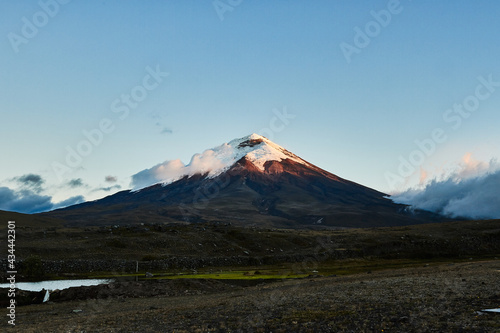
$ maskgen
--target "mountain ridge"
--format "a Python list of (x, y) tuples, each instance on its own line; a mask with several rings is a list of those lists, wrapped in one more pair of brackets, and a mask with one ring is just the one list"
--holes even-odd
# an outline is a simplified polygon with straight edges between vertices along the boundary
[(254, 133), (244, 137), (235, 139), (213, 148), (208, 149), (201, 153), (193, 155), (189, 163), (185, 165), (179, 160), (166, 161), (150, 169), (144, 170), (137, 174), (138, 175), (145, 172), (152, 171), (159, 180), (146, 186), (135, 188), (137, 190), (160, 183), (166, 185), (186, 176), (190, 177), (197, 174), (206, 175), (210, 178), (215, 177), (226, 171), (237, 162), (244, 157), (251, 161), (258, 169), (263, 170), (263, 165), (269, 161), (280, 161), (284, 159), (291, 159), (297, 162), (305, 164), (310, 164), (308, 162), (268, 139), (260, 135)]
[(395, 204), (386, 194), (338, 176), (308, 162), (262, 136), (252, 134), (195, 155), (183, 171), (188, 171), (176, 180), (159, 181), (152, 185), (136, 190), (122, 191), (97, 201), (84, 203), (43, 214), (65, 220), (72, 225), (85, 225), (122, 224), (152, 222), (174, 222), (181, 223), (214, 222), (233, 223), (237, 225), (294, 228), (365, 227), (377, 227), (414, 224), (441, 221), (442, 217), (423, 211), (410, 211), (406, 205)]

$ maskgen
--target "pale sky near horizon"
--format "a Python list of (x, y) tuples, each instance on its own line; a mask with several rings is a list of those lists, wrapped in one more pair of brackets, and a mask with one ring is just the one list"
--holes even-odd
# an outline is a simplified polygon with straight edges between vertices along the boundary
[[(500, 42), (500, 2), (490, 1), (292, 1), (207, 0), (147, 1), (90, 0), (86, 1), (23, 0), (0, 2), (0, 104), (2, 128), (0, 132), (0, 208), (27, 212), (53, 208), (63, 201), (93, 200), (129, 188), (132, 175), (166, 160), (180, 159), (187, 164), (192, 155), (254, 132), (263, 134), (273, 126), (272, 140), (306, 160), (339, 176), (388, 193), (400, 191), (437, 177), (460, 163), (487, 164), (500, 156)], [(275, 121), (276, 112), (293, 114), (283, 126)], [(408, 171), (401, 159), (414, 162)], [(80, 157), (67, 157), (74, 150)]]

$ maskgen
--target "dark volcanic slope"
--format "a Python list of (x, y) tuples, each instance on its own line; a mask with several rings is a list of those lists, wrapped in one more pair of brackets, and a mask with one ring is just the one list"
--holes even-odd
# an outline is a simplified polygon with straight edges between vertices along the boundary
[(34, 215), (5, 211), (0, 210), (0, 219), (3, 223), (0, 223), (0, 231), (6, 230), (8, 226), (7, 221), (15, 221), (16, 226), (17, 228), (30, 227), (61, 227), (64, 223), (64, 221), (52, 218), (49, 216), (43, 216), (39, 214)]
[(207, 178), (205, 174), (184, 178), (165, 186), (159, 184), (135, 192), (123, 191), (98, 201), (86, 203), (43, 214), (63, 219), (72, 225), (92, 225), (155, 222), (193, 222), (216, 221), (248, 226), (254, 225), (295, 228), (329, 226), (344, 227), (364, 227), (404, 225), (440, 221), (439, 217), (427, 212), (409, 212), (406, 206), (395, 204), (382, 193), (336, 176), (310, 164), (302, 164), (289, 159), (265, 162), (263, 172), (244, 157), (224, 173), (214, 178)]

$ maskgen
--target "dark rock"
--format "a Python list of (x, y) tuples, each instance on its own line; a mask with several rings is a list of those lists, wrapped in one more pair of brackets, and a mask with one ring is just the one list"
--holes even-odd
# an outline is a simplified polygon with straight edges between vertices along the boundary
[[(42, 304), (47, 291), (44, 289), (38, 292), (31, 291), (27, 291), (16, 289), (15, 292), (15, 296), (16, 306), (21, 306), (33, 304)], [(0, 288), (0, 307), (7, 307), (10, 303), (10, 298), (8, 297), (9, 289), (7, 288)]]

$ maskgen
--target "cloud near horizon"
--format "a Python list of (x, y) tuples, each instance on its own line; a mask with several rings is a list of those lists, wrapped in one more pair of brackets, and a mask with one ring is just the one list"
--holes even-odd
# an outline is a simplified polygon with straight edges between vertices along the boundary
[(122, 188), (121, 185), (116, 184), (108, 187), (102, 187), (93, 189), (91, 192), (97, 192), (101, 191), (105, 192), (109, 192), (113, 190), (118, 190)]
[(472, 159), (470, 154), (467, 154), (458, 169), (442, 179), (434, 179), (427, 183), (423, 188), (415, 189), (410, 189), (405, 192), (393, 195), (391, 199), (396, 202), (413, 206), (415, 208), (426, 210), (452, 217), (462, 217), (474, 219), (500, 219), (500, 170), (495, 160), (493, 160), (489, 163), (479, 162)]
[(142, 171), (132, 176), (131, 186), (136, 190), (158, 183), (163, 182), (167, 183), (175, 181), (187, 175), (190, 176), (196, 174), (200, 174), (209, 173), (214, 170), (218, 170), (224, 168), (233, 156), (234, 149), (227, 143), (213, 149), (209, 149), (200, 154), (195, 154), (187, 165), (183, 163), (180, 159), (172, 160), (168, 160), (153, 167)]
[(178, 159), (174, 160), (169, 160), (159, 164), (151, 168), (142, 171), (132, 176), (132, 180), (131, 184), (134, 190), (146, 187), (161, 182), (172, 182), (180, 178), (184, 175), (189, 174), (189, 165), (185, 165), (181, 160)]
[[(41, 175), (35, 174), (27, 174), (22, 176), (10, 179), (18, 185), (19, 189), (14, 189), (4, 186), (0, 188), (0, 210), (3, 210), (30, 214), (43, 212), (65, 207), (86, 201), (82, 195), (74, 196), (59, 202), (53, 202), (52, 196), (43, 194), (45, 181)], [(70, 187), (78, 187), (85, 186), (81, 179), (73, 179), (66, 184)]]
[(0, 210), (10, 211), (29, 214), (38, 213), (66, 207), (72, 205), (84, 202), (84, 197), (80, 195), (72, 197), (57, 203), (52, 202), (52, 197), (47, 195), (41, 195), (30, 190), (18, 190), (20, 191), (13, 190), (7, 187), (0, 187)]

